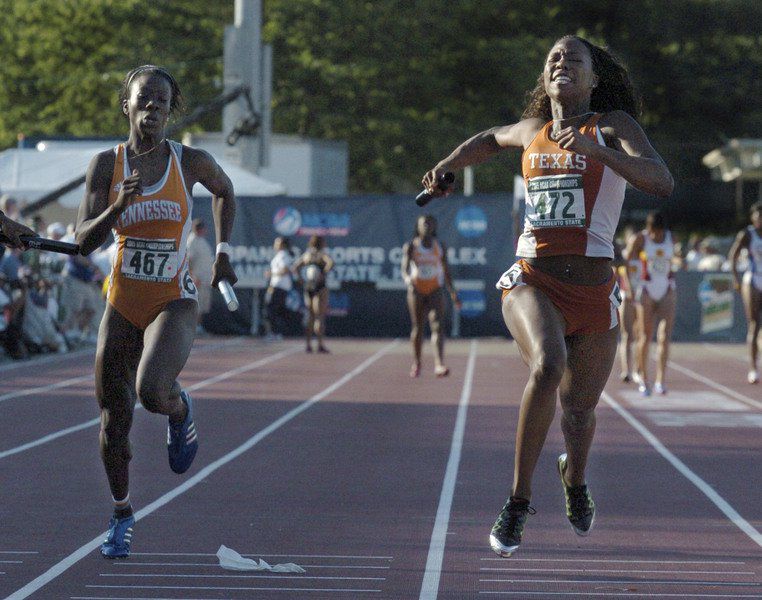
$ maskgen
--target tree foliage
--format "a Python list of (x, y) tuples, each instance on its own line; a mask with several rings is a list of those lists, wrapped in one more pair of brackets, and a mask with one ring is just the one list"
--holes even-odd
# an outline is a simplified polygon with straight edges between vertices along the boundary
[(189, 106), (203, 102), (218, 94), (222, 71), (222, 46), (223, 24), (232, 19), (232, 2), (223, 4), (185, 0), (169, 2), (148, 2), (136, 0), (0, 0), (0, 86), (0, 148), (12, 145), (19, 133), (29, 136), (52, 135), (99, 136), (125, 136), (126, 125), (118, 104), (118, 93), (123, 78), (130, 69), (141, 64), (152, 63), (165, 66), (177, 77)]
[[(273, 116), (275, 131), (349, 141), (351, 189), (356, 192), (410, 192), (418, 188), (421, 175), (462, 140), (483, 129), (517, 120), (554, 39), (573, 32), (608, 46), (626, 62), (644, 99), (643, 126), (681, 183), (703, 181), (708, 175), (699, 158), (731, 137), (762, 137), (762, 33), (762, 4), (757, 0), (581, 0), (574, 2), (527, 0), (415, 0), (357, 0), (264, 0), (264, 38), (275, 46)], [(125, 125), (116, 98), (124, 72), (147, 61), (164, 65), (176, 74), (191, 108), (221, 91), (223, 27), (232, 21), (233, 1), (176, 0), (170, 3), (135, 0), (0, 0), (0, 148), (14, 144), (18, 131), (30, 135), (124, 135)], [(477, 189), (485, 192), (509, 188), (519, 163), (516, 152), (477, 168)], [(202, 125), (219, 129), (218, 117)]]

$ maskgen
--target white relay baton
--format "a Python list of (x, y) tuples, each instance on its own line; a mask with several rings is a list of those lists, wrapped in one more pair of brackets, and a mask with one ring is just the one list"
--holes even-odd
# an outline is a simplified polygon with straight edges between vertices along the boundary
[(238, 310), (239, 304), (237, 298), (232, 286), (229, 281), (223, 279), (218, 282), (218, 288), (227, 304), (228, 310), (232, 312)]

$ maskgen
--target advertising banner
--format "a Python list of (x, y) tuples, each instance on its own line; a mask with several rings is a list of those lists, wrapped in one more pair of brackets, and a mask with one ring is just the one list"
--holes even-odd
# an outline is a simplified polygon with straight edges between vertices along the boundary
[[(500, 311), (500, 295), (493, 285), (514, 260), (514, 246), (512, 236), (511, 194), (462, 197), (454, 196), (435, 201), (424, 209), (418, 208), (409, 196), (370, 196), (318, 198), (239, 198), (233, 235), (231, 260), (239, 278), (236, 288), (242, 303), (231, 327), (230, 315), (214, 310), (208, 327), (221, 332), (240, 332), (258, 329), (258, 303), (267, 284), (266, 272), (273, 254), (272, 243), (277, 236), (289, 237), (296, 257), (305, 249), (311, 235), (323, 235), (336, 266), (329, 275), (330, 302), (327, 335), (356, 336), (408, 336), (410, 323), (400, 268), (403, 244), (412, 239), (417, 218), (424, 214), (433, 214), (438, 222), (438, 239), (445, 246), (452, 275), (463, 306), (457, 317), (456, 333), (465, 336), (507, 335)], [(212, 223), (210, 200), (198, 197), (194, 202), (193, 216)], [(448, 326), (453, 318), (451, 309)]]

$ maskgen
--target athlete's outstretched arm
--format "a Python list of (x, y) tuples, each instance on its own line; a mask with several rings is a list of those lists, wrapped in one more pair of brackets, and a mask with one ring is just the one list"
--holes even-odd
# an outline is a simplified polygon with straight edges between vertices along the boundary
[[(187, 173), (212, 193), (212, 205), (216, 239), (217, 243), (229, 242), (235, 217), (236, 207), (233, 184), (230, 179), (210, 154), (202, 150), (185, 147), (183, 153), (184, 171), (187, 159)], [(216, 286), (221, 279), (227, 279), (232, 285), (236, 282), (237, 278), (229, 261), (228, 253), (217, 253), (213, 269), (212, 286)]]
[(115, 153), (111, 149), (98, 154), (91, 160), (86, 176), (86, 184), (85, 195), (79, 207), (75, 234), (76, 243), (80, 245), (80, 254), (87, 255), (103, 244), (123, 210), (127, 207), (136, 194), (140, 194), (142, 190), (139, 173), (135, 169), (132, 174), (123, 181), (116, 201), (109, 207), (108, 200), (115, 162)]
[(456, 147), (451, 154), (439, 162), (435, 167), (425, 174), (422, 180), (423, 185), (434, 197), (446, 194), (437, 185), (444, 173), (458, 170), (468, 166), (481, 163), (487, 160), (504, 149), (512, 147), (520, 148), (526, 147), (543, 124), (541, 119), (525, 119), (512, 125), (494, 127), (476, 134)]

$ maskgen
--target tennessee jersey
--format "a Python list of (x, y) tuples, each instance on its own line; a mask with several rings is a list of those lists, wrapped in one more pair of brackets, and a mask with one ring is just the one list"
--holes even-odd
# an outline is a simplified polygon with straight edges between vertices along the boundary
[(413, 285), (418, 292), (425, 295), (429, 294), (441, 287), (444, 283), (443, 252), (441, 245), (434, 239), (430, 248), (423, 246), (419, 239), (414, 239), (412, 243), (410, 270), (410, 274)]
[[(192, 199), (186, 188), (181, 166), (182, 144), (168, 140), (170, 151), (167, 167), (161, 179), (153, 185), (143, 187), (142, 194), (133, 199), (120, 215), (113, 228), (116, 246), (107, 296), (108, 302), (124, 317), (137, 327), (145, 329), (170, 301), (183, 298), (197, 300), (197, 291), (188, 271), (186, 245), (191, 227)], [(123, 181), (131, 172), (124, 143), (115, 148), (116, 159), (109, 195), (109, 206), (115, 202)]]
[[(538, 257), (568, 254), (614, 258), (613, 239), (620, 215), (627, 181), (607, 166), (588, 157), (562, 148), (550, 136), (553, 122), (549, 122), (540, 130), (522, 155), (522, 169), (526, 190), (526, 207), (524, 229), (519, 239), (516, 254), (521, 257)], [(580, 128), (581, 133), (602, 145), (606, 144), (597, 124), (602, 114), (595, 113)]]

